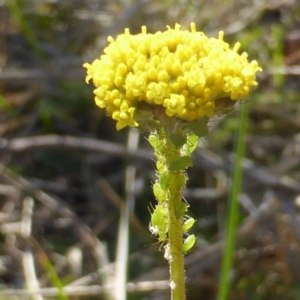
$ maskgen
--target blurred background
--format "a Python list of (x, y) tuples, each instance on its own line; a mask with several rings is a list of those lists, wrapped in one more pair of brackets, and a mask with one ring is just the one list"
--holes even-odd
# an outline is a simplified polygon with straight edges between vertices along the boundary
[[(132, 33), (139, 33), (142, 25), (147, 25), (149, 33), (179, 24), (188, 29), (190, 22), (195, 22), (198, 30), (216, 38), (220, 29), (225, 32), (225, 40), (231, 44), (240, 41), (250, 60), (256, 59), (264, 70), (258, 74), (259, 85), (245, 101), (251, 102), (244, 170), (243, 192), (240, 198), (241, 208), (230, 299), (238, 300), (251, 299), (300, 299), (300, 80), (300, 2), (296, 0), (210, 0), (177, 0), (173, 1), (127, 0), (114, 1), (100, 0), (1, 0), (0, 5), (0, 289), (0, 299), (111, 299), (108, 291), (101, 288), (105, 284), (113, 283), (113, 265), (116, 259), (118, 235), (122, 234), (118, 225), (125, 199), (135, 199), (135, 205), (130, 221), (130, 233), (128, 263), (128, 299), (169, 299), (168, 281), (168, 266), (156, 241), (148, 232), (150, 203), (155, 203), (150, 184), (155, 180), (153, 155), (144, 134), (140, 135), (137, 149), (130, 149), (131, 138), (136, 132), (126, 129), (119, 132), (115, 130), (115, 123), (94, 105), (93, 86), (85, 84), (85, 71), (81, 65), (100, 56), (110, 34), (113, 38), (128, 27)], [(224, 223), (234, 155), (234, 143), (238, 122), (238, 113), (234, 110), (225, 117), (217, 117), (211, 122), (209, 135), (202, 140), (194, 158), (195, 165), (188, 170), (189, 180), (185, 194), (190, 206), (191, 215), (198, 220), (192, 231), (197, 237), (197, 245), (186, 257), (187, 299), (216, 299), (218, 288)], [(135, 168), (134, 191), (128, 191), (125, 178), (128, 167)], [(27, 291), (38, 286), (42, 293), (28, 298)]]

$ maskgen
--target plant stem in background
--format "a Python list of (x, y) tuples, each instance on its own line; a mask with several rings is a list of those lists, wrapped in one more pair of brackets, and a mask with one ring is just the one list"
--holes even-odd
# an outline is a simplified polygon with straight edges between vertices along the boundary
[(246, 133), (248, 117), (249, 107), (249, 103), (246, 102), (241, 105), (241, 109), (238, 123), (239, 127), (237, 136), (236, 149), (236, 158), (234, 163), (233, 176), (229, 207), (229, 213), (227, 217), (227, 221), (225, 233), (225, 246), (222, 263), (221, 272), (220, 285), (220, 289), (219, 293), (218, 300), (227, 300), (230, 288), (231, 280), (231, 275), (233, 263), (235, 243), (236, 239), (236, 234), (238, 225), (239, 217), (239, 197), (241, 192), (242, 186), (242, 178), (243, 172), (242, 163), (245, 153), (246, 137)]
[(24, 35), (30, 45), (34, 50), (38, 57), (39, 57), (42, 61), (45, 56), (38, 41), (38, 40), (30, 26), (28, 21), (27, 21), (23, 11), (22, 10), (22, 2), (14, 0), (8, 0), (4, 2), (7, 8), (11, 14), (14, 20), (20, 28), (20, 29)]

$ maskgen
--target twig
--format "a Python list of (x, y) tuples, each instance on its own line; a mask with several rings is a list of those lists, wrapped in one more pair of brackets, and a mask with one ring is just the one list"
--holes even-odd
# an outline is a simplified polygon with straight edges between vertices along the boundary
[[(21, 235), (24, 239), (25, 243), (25, 248), (22, 257), (23, 270), (27, 286), (29, 291), (34, 291), (39, 290), (39, 283), (38, 279), (36, 275), (35, 268), (34, 259), (31, 246), (29, 241), (31, 234), (32, 215), (33, 213), (34, 201), (32, 197), (26, 197), (23, 201), (23, 209), (21, 223)], [(32, 299), (35, 300), (41, 300), (44, 298), (38, 293), (34, 295), (33, 294)]]
[(75, 213), (70, 210), (67, 206), (60, 201), (54, 198), (42, 191), (38, 189), (28, 181), (21, 177), (4, 166), (5, 165), (0, 164), (0, 171), (5, 179), (13, 185), (21, 190), (28, 195), (34, 198), (50, 209), (54, 211), (67, 218), (71, 219), (83, 243), (90, 246), (93, 251), (95, 260), (96, 260), (98, 268), (104, 267), (108, 265), (107, 257), (105, 253), (105, 248), (101, 241), (96, 238), (92, 233), (89, 227), (80, 220)]
[[(98, 184), (101, 189), (101, 190), (105, 195), (118, 210), (121, 211), (123, 206), (124, 206), (124, 202), (107, 181), (103, 178), (99, 179)], [(145, 233), (144, 226), (135, 214), (131, 213), (129, 221), (135, 230), (140, 236), (144, 238), (145, 237)]]
[[(8, 289), (0, 291), (0, 299), (6, 300), (10, 297), (22, 297), (22, 299), (30, 298), (34, 293), (39, 293), (45, 297), (56, 297), (59, 293), (58, 288), (45, 288), (35, 291), (30, 291), (23, 289), (18, 290), (16, 289)], [(98, 296), (104, 294), (105, 292), (114, 288), (114, 285), (106, 285), (102, 286), (98, 285), (91, 286), (64, 287), (64, 292), (69, 296), (79, 296), (96, 295)], [(144, 292), (151, 291), (164, 290), (169, 289), (168, 281), (143, 281), (145, 282), (128, 283), (126, 287), (128, 292)]]
[[(27, 152), (34, 153), (35, 150), (54, 150), (65, 149), (89, 152), (103, 152), (118, 156), (124, 156), (140, 158), (150, 160), (153, 156), (153, 151), (146, 149), (128, 150), (124, 145), (90, 138), (68, 136), (50, 135), (38, 136), (19, 138), (15, 138), (10, 140), (6, 139), (0, 139), (0, 154), (6, 154), (8, 153), (12, 155)], [(287, 177), (280, 177), (270, 172), (265, 168), (253, 164), (250, 160), (244, 159), (243, 162), (245, 181), (250, 182), (255, 181), (254, 183), (258, 182), (263, 185), (272, 187), (279, 186), (300, 192), (300, 184), (292, 179)], [(203, 148), (200, 153), (195, 153), (195, 165), (202, 169), (217, 170), (223, 170), (230, 171), (234, 157), (229, 161), (224, 160), (219, 156)]]
[(10, 140), (6, 139), (0, 139), (0, 154), (11, 153), (9, 154), (17, 153), (30, 152), (34, 150), (39, 150), (68, 149), (72, 150), (75, 149), (79, 151), (94, 152), (101, 152), (110, 153), (117, 156), (122, 156), (126, 155), (150, 159), (154, 154), (149, 150), (144, 149), (132, 150), (127, 149), (124, 145), (90, 138), (68, 136), (50, 135), (45, 136), (37, 136), (21, 138), (15, 138)]
[[(126, 289), (127, 273), (127, 269), (129, 238), (129, 229), (130, 215), (132, 215), (135, 202), (135, 183), (136, 167), (130, 163), (126, 168), (125, 182), (125, 186), (126, 200), (120, 212), (120, 220), (118, 233), (117, 252), (116, 260), (115, 277), (116, 288), (115, 289), (115, 299), (122, 300), (126, 300)], [(135, 152), (138, 148), (139, 138), (139, 134), (137, 130), (132, 128), (129, 133), (127, 144), (128, 152)]]

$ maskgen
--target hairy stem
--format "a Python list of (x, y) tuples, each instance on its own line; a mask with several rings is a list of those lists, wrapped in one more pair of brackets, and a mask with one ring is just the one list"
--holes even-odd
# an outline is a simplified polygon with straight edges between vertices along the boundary
[(167, 211), (169, 228), (168, 229), (168, 242), (167, 246), (170, 252), (166, 258), (168, 259), (170, 266), (170, 275), (171, 297), (172, 300), (182, 300), (186, 299), (185, 292), (185, 282), (184, 259), (184, 255), (182, 247), (183, 241), (183, 231), (182, 227), (183, 223), (183, 217), (184, 213), (179, 212), (182, 205), (182, 191), (185, 181), (179, 180), (180, 175), (185, 175), (184, 170), (170, 171), (168, 167), (177, 159), (181, 157), (181, 151), (174, 145), (173, 145), (167, 132), (163, 129), (157, 131), (157, 135), (160, 145), (164, 146), (159, 153), (159, 161), (162, 168), (158, 169), (158, 176), (160, 176), (161, 184), (163, 184), (162, 181), (167, 179), (167, 189), (166, 194), (167, 194), (165, 206)]
[[(175, 195), (169, 199), (169, 215), (170, 219), (169, 238), (169, 243), (171, 256), (170, 263), (170, 276), (172, 299), (174, 300), (185, 299), (185, 281), (184, 260), (184, 256), (182, 248), (183, 237), (182, 226), (182, 217), (177, 218), (175, 212), (176, 208), (176, 204), (181, 198), (181, 194), (178, 198), (179, 195)], [(175, 283), (175, 285), (172, 284)]]

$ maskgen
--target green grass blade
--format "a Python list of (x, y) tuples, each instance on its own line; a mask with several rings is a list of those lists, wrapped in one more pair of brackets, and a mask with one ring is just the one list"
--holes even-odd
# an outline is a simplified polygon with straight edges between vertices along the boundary
[(34, 32), (30, 26), (30, 25), (23, 12), (22, 13), (22, 9), (23, 7), (26, 2), (22, 1), (12, 0), (6, 0), (5, 4), (12, 17), (18, 26), (19, 26), (21, 31), (28, 42), (40, 59), (44, 59), (44, 53), (43, 53), (39, 43)]
[(64, 291), (63, 285), (60, 279), (52, 265), (50, 261), (44, 252), (43, 251), (40, 255), (40, 259), (43, 266), (45, 270), (52, 285), (58, 289), (58, 298), (56, 299), (63, 300), (70, 300), (66, 293)]
[(239, 127), (237, 140), (236, 147), (236, 159), (234, 164), (233, 175), (233, 181), (231, 191), (229, 209), (229, 213), (227, 217), (226, 227), (225, 234), (225, 246), (222, 263), (221, 270), (221, 276), (220, 280), (218, 300), (227, 300), (230, 288), (231, 280), (230, 280), (233, 263), (235, 245), (236, 235), (239, 217), (239, 201), (238, 201), (242, 186), (242, 178), (243, 172), (242, 165), (242, 161), (245, 154), (246, 136), (246, 132), (248, 119), (249, 107), (249, 103), (244, 103), (241, 107), (239, 118)]

